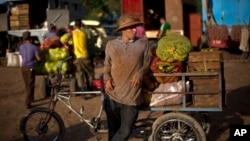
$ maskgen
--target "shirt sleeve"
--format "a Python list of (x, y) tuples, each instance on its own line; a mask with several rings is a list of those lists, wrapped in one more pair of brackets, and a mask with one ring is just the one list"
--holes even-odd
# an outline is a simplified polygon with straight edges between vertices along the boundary
[(162, 24), (160, 28), (161, 31), (165, 30), (164, 29), (164, 24)]
[(21, 44), (19, 47), (19, 53), (22, 57), (23, 55), (23, 48)]
[(109, 53), (110, 51), (110, 46), (111, 48), (109, 41), (106, 46), (105, 53), (104, 68), (104, 82), (108, 80), (112, 79), (111, 72), (111, 58)]
[(150, 64), (152, 56), (151, 49), (148, 41), (147, 39), (145, 46), (145, 48), (143, 60), (143, 65), (140, 70), (136, 73), (136, 77), (137, 77), (141, 80), (142, 80), (144, 75), (149, 71)]

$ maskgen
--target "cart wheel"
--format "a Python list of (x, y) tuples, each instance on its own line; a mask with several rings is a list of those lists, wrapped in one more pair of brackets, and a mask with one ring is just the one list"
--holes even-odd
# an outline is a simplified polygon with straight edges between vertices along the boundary
[(150, 141), (160, 141), (164, 140), (169, 141), (206, 141), (206, 136), (200, 124), (192, 117), (186, 114), (182, 113), (171, 112), (171, 113), (166, 114), (155, 120), (152, 127), (152, 133), (149, 138)]
[(210, 119), (209, 114), (205, 112), (193, 112), (189, 113), (186, 113), (195, 119), (196, 121), (200, 123), (202, 128), (204, 131), (206, 135), (210, 132), (211, 125), (210, 122), (211, 122)]
[(50, 96), (51, 92), (51, 87), (49, 87), (51, 84), (51, 82), (49, 78), (43, 77), (41, 80), (40, 84), (39, 82), (40, 86), (39, 89), (40, 87), (40, 93), (41, 91), (42, 98), (46, 98), (46, 97)]
[(70, 91), (72, 92), (76, 92), (76, 79), (75, 78), (71, 78), (70, 81)]

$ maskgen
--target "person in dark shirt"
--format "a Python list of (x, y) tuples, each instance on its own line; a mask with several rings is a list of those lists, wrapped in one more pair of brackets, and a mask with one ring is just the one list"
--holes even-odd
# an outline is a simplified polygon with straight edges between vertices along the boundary
[(129, 138), (134, 124), (137, 119), (139, 109), (138, 108), (143, 102), (143, 97), (141, 93), (142, 87), (143, 76), (149, 71), (149, 66), (151, 59), (151, 53), (149, 43), (146, 38), (140, 38), (136, 37), (136, 27), (142, 23), (130, 15), (123, 15), (119, 20), (119, 26), (117, 30), (122, 32), (123, 34), (116, 39), (108, 41), (105, 52), (104, 71), (104, 76), (105, 90), (107, 94), (105, 100), (105, 109), (107, 117), (108, 126), (109, 132), (109, 141), (125, 141)]
[(26, 104), (27, 108), (31, 108), (32, 107), (31, 103), (34, 99), (35, 78), (35, 72), (34, 68), (35, 66), (35, 62), (36, 58), (39, 62), (41, 60), (39, 54), (39, 52), (37, 46), (33, 45), (30, 40), (31, 36), (31, 34), (29, 31), (25, 31), (23, 34), (23, 39), (24, 43), (19, 47), (19, 52), (22, 58), (22, 65), (21, 69), (23, 78), (25, 83), (26, 93), (27, 91), (26, 98)]

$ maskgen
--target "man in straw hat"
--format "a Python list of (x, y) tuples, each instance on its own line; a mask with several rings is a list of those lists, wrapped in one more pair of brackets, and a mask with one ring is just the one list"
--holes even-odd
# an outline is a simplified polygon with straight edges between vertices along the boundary
[(21, 70), (22, 74), (25, 84), (27, 94), (26, 95), (26, 106), (28, 109), (32, 107), (31, 103), (34, 99), (35, 80), (35, 73), (34, 69), (35, 65), (35, 60), (41, 60), (39, 54), (39, 52), (37, 46), (33, 45), (30, 40), (31, 38), (31, 34), (29, 31), (25, 31), (23, 34), (23, 39), (24, 43), (19, 47), (19, 52), (22, 58), (22, 66)]
[(136, 33), (136, 26), (143, 24), (130, 15), (124, 15), (119, 18), (118, 22), (119, 26), (115, 31), (121, 31), (122, 35), (116, 39), (110, 40), (107, 44), (105, 52), (106, 54), (104, 64), (104, 77), (105, 89), (107, 93), (105, 100), (105, 109), (107, 117), (109, 132), (109, 141), (125, 141), (129, 138), (134, 124), (137, 119), (138, 113), (138, 106), (143, 103), (143, 98), (141, 94), (142, 86), (142, 80), (144, 75), (149, 69), (151, 54), (150, 47), (147, 38), (139, 38), (135, 37)]

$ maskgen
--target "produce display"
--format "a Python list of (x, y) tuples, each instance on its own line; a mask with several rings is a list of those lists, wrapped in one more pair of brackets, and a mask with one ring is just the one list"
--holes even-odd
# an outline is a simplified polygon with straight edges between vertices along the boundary
[(50, 37), (52, 38), (48, 38), (44, 39), (43, 43), (40, 45), (40, 50), (42, 50), (52, 48), (56, 48), (62, 46), (61, 41), (60, 43), (59, 37)]
[[(158, 42), (157, 45), (155, 52), (154, 50), (152, 51), (155, 56), (153, 58), (150, 64), (150, 67), (151, 73), (174, 73), (183, 72), (185, 67), (184, 66), (184, 62), (187, 58), (191, 50), (193, 49), (190, 40), (186, 37), (177, 33), (169, 31), (166, 36), (162, 37)], [(147, 74), (150, 75), (144, 78), (143, 91), (142, 89), (145, 104), (150, 104), (153, 95), (148, 92), (153, 92), (163, 85), (169, 84), (170, 85), (179, 81), (181, 77), (177, 76), (156, 76), (156, 77), (151, 74)]]
[(156, 56), (160, 58), (162, 61), (171, 62), (180, 61), (184, 61), (186, 60), (189, 53), (192, 49), (192, 46), (190, 40), (186, 37), (177, 33), (169, 31), (166, 36), (162, 37), (158, 42), (156, 52)]
[[(184, 70), (183, 63), (187, 58), (189, 53), (192, 49), (192, 46), (190, 40), (186, 37), (177, 33), (169, 31), (166, 36), (163, 37), (158, 41), (156, 51), (156, 55), (153, 59), (150, 65), (150, 68), (153, 73), (172, 73), (181, 72)], [(160, 83), (168, 83), (175, 82), (179, 80), (179, 77), (169, 76), (158, 76), (157, 78), (156, 76), (156, 81)]]
[[(183, 62), (179, 61), (173, 62), (168, 62), (160, 60), (160, 58), (156, 57), (155, 56), (150, 65), (150, 70), (154, 73), (172, 73), (183, 72)], [(168, 83), (175, 82), (179, 80), (179, 77), (173, 76), (158, 76), (154, 78), (156, 79), (155, 80), (159, 83)]]
[[(45, 40), (41, 46), (40, 47), (40, 55), (42, 59), (41, 61), (36, 62), (35, 67), (36, 73), (39, 74), (53, 74), (57, 73), (58, 66), (61, 65), (63, 59), (64, 59), (69, 56), (69, 52), (68, 49), (61, 45), (60, 38), (56, 37), (54, 39), (54, 36), (51, 40), (50, 38), (46, 40)], [(64, 62), (66, 63), (63, 63), (61, 73), (64, 74), (68, 71), (69, 66), (68, 62)], [(57, 44), (57, 48), (56, 46)]]

